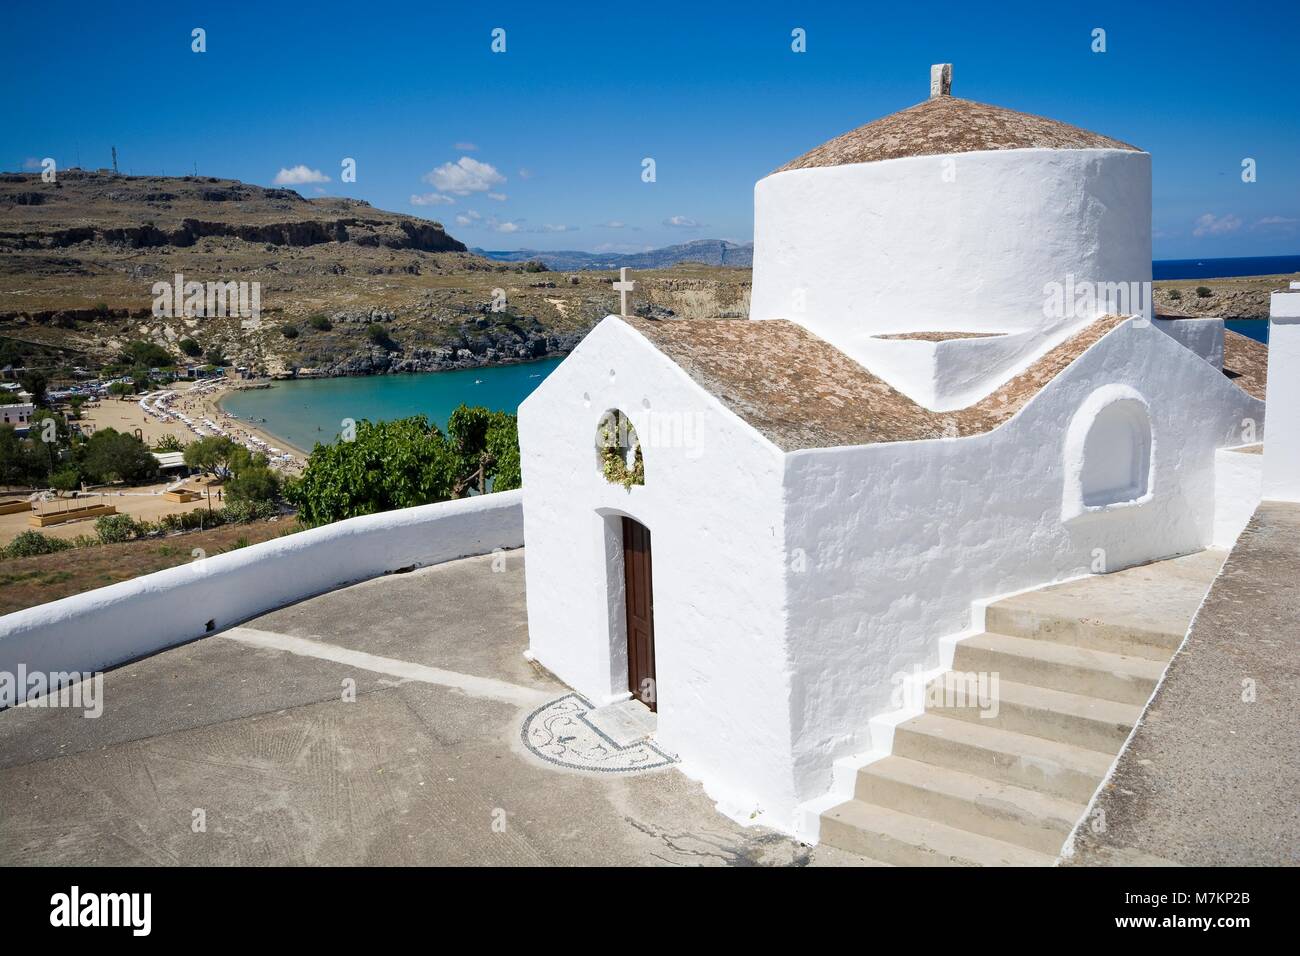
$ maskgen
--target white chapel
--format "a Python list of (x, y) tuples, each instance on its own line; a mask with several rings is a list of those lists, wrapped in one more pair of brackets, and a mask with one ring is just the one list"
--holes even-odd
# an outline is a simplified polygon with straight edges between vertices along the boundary
[[(625, 314), (606, 317), (520, 407), (530, 656), (597, 707), (636, 698), (655, 714), (654, 740), (730, 814), (815, 840), (843, 761), (890, 751), (875, 729), (898, 708), (897, 675), (941, 669), (955, 639), (980, 632), (984, 602), (1004, 595), (1231, 543), (1258, 501), (1258, 482), (1224, 470), (1221, 451), (1263, 439), (1264, 403), (1253, 372), (1264, 352), (1214, 319), (1163, 319), (1151, 313), (1151, 156), (1135, 146), (1056, 121), (953, 97), (950, 66), (933, 68), (929, 99), (831, 140), (784, 165), (756, 184), (753, 297), (748, 320), (654, 320)], [(1091, 707), (1068, 687), (1041, 685), (1011, 637), (991, 650), (1001, 671), (1065, 709)], [(987, 733), (1072, 768), (1079, 740), (1043, 741), (1032, 722)], [(1124, 704), (1126, 666), (1095, 656), (1119, 684), (1101, 683), (1102, 703)]]

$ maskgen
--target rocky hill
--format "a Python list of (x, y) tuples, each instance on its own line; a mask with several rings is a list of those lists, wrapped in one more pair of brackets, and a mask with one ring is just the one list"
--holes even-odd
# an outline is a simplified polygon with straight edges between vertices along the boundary
[(662, 269), (685, 263), (742, 268), (752, 268), (753, 243), (738, 244), (724, 240), (696, 240), (691, 242), (633, 254), (609, 254), (574, 251), (548, 251), (532, 250), (488, 251), (476, 248), (472, 251), (494, 260), (512, 262), (541, 262), (551, 269), (566, 270), (616, 270), (621, 267), (632, 269)]
[[(338, 198), (305, 199), (296, 192), (207, 177), (132, 177), (73, 169), (59, 172), (57, 183), (44, 183), (38, 174), (0, 173), (0, 346), (10, 362), (59, 369), (76, 365), (92, 367), (114, 359), (130, 341), (150, 340), (181, 358), (184, 339), (263, 373), (282, 374), (297, 368), (339, 375), (465, 367), (566, 352), (618, 301), (609, 288), (612, 274), (559, 275), (519, 263), (494, 262), (469, 252), (437, 222), (376, 209), (362, 201)], [(743, 315), (748, 311), (748, 272), (688, 267), (642, 278), (636, 297), (641, 314)], [(176, 275), (200, 283), (258, 283), (262, 321), (253, 329), (236, 317), (172, 317), (155, 310), (155, 283), (171, 283)]]

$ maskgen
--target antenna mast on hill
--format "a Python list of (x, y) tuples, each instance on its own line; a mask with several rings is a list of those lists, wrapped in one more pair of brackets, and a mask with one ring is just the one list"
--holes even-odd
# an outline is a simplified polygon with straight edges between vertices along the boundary
[(115, 145), (112, 148), (112, 161), (114, 173), (116, 176), (118, 173), (118, 166), (117, 151)]

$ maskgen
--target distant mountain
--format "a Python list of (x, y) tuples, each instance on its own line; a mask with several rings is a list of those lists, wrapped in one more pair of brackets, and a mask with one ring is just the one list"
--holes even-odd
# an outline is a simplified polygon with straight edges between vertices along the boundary
[(623, 254), (597, 253), (578, 251), (510, 250), (506, 251), (492, 251), (475, 248), (470, 252), (495, 260), (509, 262), (539, 261), (553, 271), (566, 271), (610, 270), (625, 267), (635, 269), (651, 269), (664, 268), (686, 262), (695, 262), (707, 265), (752, 268), (753, 243), (738, 244), (723, 240), (696, 240), (641, 253)]

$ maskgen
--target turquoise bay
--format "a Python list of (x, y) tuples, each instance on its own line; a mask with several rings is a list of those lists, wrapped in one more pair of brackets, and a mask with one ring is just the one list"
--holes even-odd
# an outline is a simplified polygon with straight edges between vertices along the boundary
[(444, 430), (450, 413), (462, 403), (511, 413), (562, 360), (558, 358), (520, 364), (442, 372), (286, 381), (277, 382), (270, 388), (230, 392), (221, 402), (224, 410), (309, 453), (317, 442), (328, 443), (336, 439), (344, 419), (380, 421), (421, 414)]

